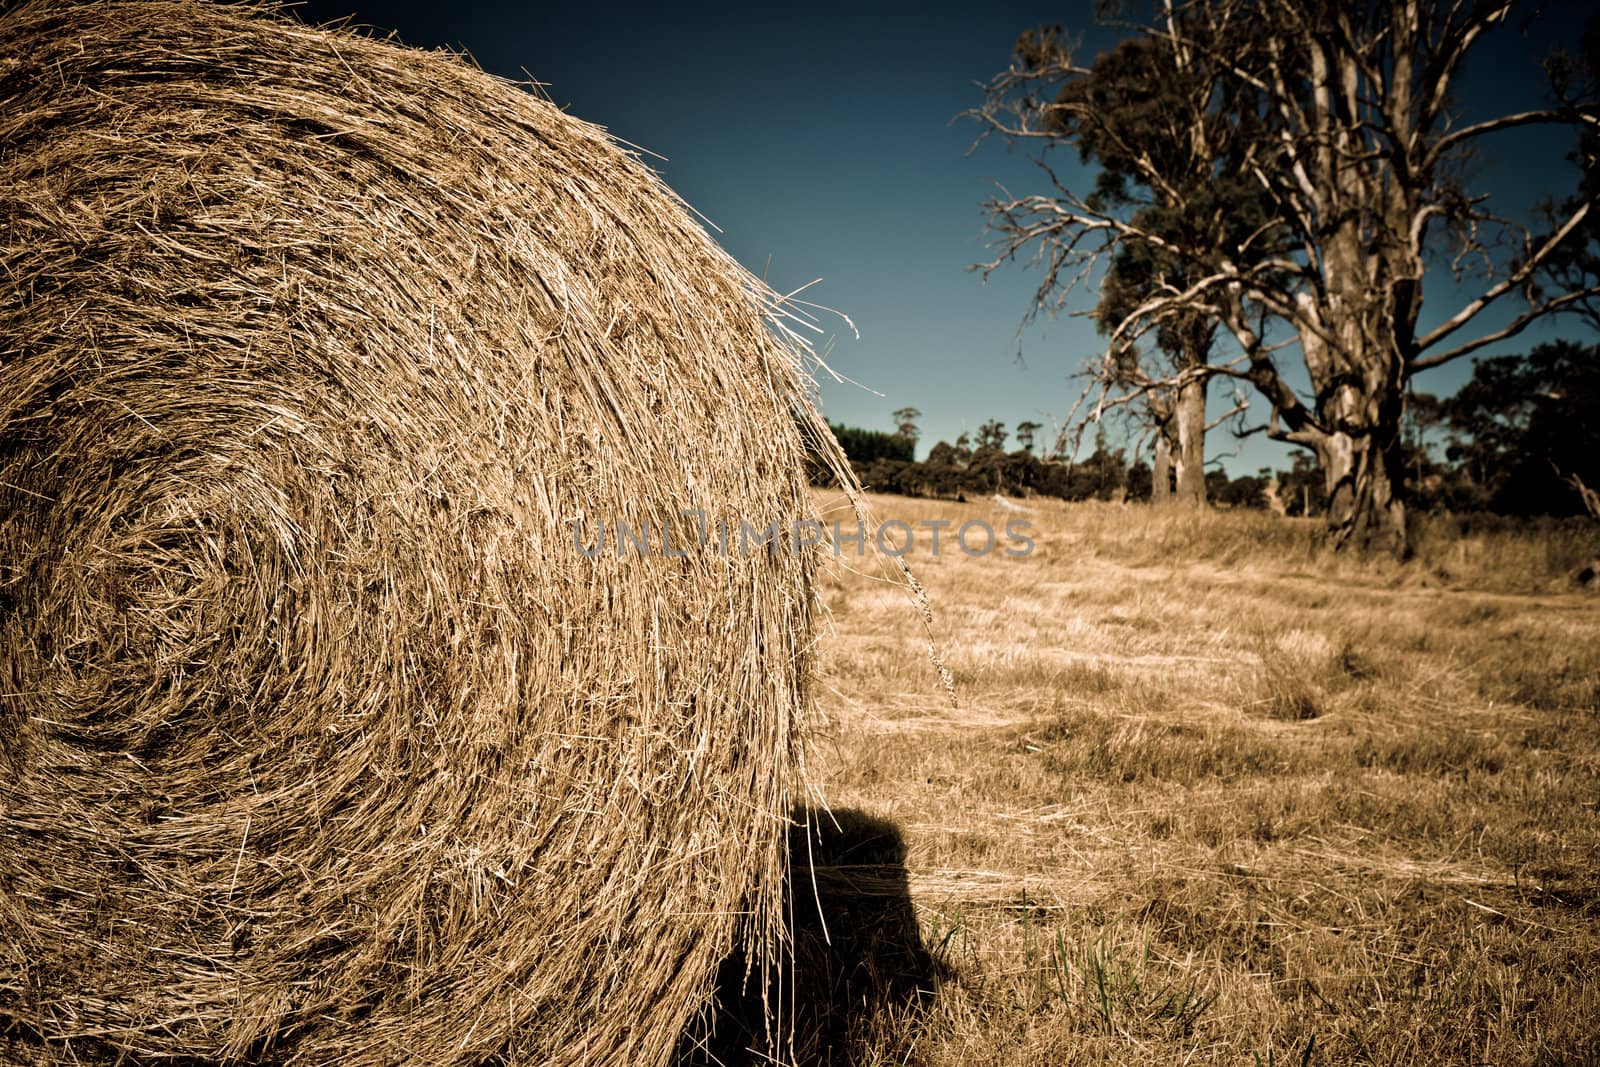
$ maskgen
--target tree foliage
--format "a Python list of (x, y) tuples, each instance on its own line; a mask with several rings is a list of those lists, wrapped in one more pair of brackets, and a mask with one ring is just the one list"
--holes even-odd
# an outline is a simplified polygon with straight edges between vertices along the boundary
[(1040, 423), (1030, 420), (1024, 420), (1017, 425), (1016, 432), (1016, 438), (1024, 451), (1033, 452), (1037, 431), (1043, 428)]
[(1443, 405), (1449, 428), (1448, 457), (1462, 468), (1480, 506), (1504, 514), (1584, 514), (1585, 502), (1573, 479), (1589, 487), (1600, 486), (1600, 347), (1560, 341), (1539, 345), (1526, 354), (1502, 356), (1477, 361), (1472, 378)]
[(920, 436), (917, 420), (921, 418), (923, 414), (918, 408), (907, 406), (896, 410), (891, 414), (896, 426), (895, 435), (908, 440), (914, 449), (916, 443)]

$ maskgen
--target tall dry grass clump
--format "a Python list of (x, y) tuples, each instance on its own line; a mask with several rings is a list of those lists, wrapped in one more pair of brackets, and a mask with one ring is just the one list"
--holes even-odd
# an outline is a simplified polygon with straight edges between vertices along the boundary
[(597, 129), (452, 57), (297, 25), (263, 10), (153, 2), (23, 5), (0, 17), (0, 701), (0, 1059), (142, 1062), (649, 1064), (663, 1061), (738, 942), (770, 960), (806, 716), (813, 604), (811, 559), (800, 553), (580, 554), (573, 523), (662, 524), (696, 508), (713, 520), (786, 520), (810, 510), (800, 461), (816, 420), (780, 302), (720, 251), (657, 178)]

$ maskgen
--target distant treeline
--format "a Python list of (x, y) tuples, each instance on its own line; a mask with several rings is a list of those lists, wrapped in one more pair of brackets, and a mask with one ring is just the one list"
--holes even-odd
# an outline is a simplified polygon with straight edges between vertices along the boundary
[[(829, 423), (859, 480), (872, 491), (922, 497), (956, 499), (994, 495), (1037, 496), (1070, 500), (1148, 500), (1152, 494), (1152, 468), (1142, 460), (1130, 461), (1124, 448), (1110, 448), (1102, 438), (1088, 457), (1072, 463), (1060, 457), (1044, 458), (1031, 449), (1006, 450), (995, 442), (973, 447), (941, 441), (934, 445), (925, 460), (914, 460), (915, 440), (909, 436)], [(1320, 482), (1313, 467), (1297, 465), (1297, 472), (1270, 473), (1231, 479), (1220, 469), (1207, 474), (1207, 498), (1221, 506), (1265, 508), (1274, 478), (1292, 480), (1296, 511), (1321, 504)], [(831, 484), (831, 477), (820, 464), (813, 463), (811, 473), (814, 484)]]
[(890, 461), (910, 464), (914, 461), (915, 439), (900, 435), (865, 429), (829, 422), (830, 428), (858, 474), (864, 466), (884, 461)]

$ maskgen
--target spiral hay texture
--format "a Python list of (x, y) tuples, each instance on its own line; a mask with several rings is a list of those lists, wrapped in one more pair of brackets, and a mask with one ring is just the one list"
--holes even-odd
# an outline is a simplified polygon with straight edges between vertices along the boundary
[(748, 940), (770, 960), (807, 705), (814, 561), (802, 552), (578, 553), (599, 522), (660, 526), (698, 508), (711, 521), (789, 521), (809, 508), (801, 461), (815, 418), (800, 349), (783, 333), (781, 303), (719, 250), (651, 173), (594, 127), (453, 57), (298, 25), (262, 10), (157, 2), (24, 6), (0, 17), (0, 857), (0, 1059), (77, 1062), (660, 1064), (707, 995), (720, 958)]

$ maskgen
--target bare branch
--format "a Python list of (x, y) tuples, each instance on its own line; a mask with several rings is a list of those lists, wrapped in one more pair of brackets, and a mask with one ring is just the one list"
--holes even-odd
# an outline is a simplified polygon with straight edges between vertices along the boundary
[(1445, 20), (1446, 28), (1423, 67), (1419, 81), (1425, 92), (1419, 107), (1415, 133), (1425, 135), (1430, 133), (1444, 109), (1451, 83), (1467, 52), (1483, 32), (1491, 26), (1503, 22), (1509, 14), (1512, 4), (1505, 0), (1494, 6), (1474, 4), (1474, 11), (1466, 18), (1459, 18), (1463, 0), (1454, 0)]
[(1600, 107), (1567, 107), (1533, 110), (1482, 121), (1456, 130), (1439, 138), (1423, 158), (1425, 166), (1432, 167), (1450, 150), (1476, 137), (1501, 130), (1536, 124), (1575, 124), (1600, 125)]
[[(1592, 203), (1582, 203), (1572, 216), (1511, 274), (1464, 307), (1448, 320), (1419, 340), (1415, 346), (1419, 352), (1429, 348), (1467, 323), (1486, 307), (1501, 296), (1524, 284), (1557, 247), (1579, 226), (1592, 208)], [(1511, 335), (1502, 331), (1498, 336), (1494, 336), (1440, 357), (1430, 357), (1426, 360), (1413, 360), (1411, 365), (1414, 370), (1435, 366), (1492, 340)], [(1530, 317), (1511, 333), (1515, 332), (1552, 308), (1543, 310)]]
[(1284, 431), (1279, 424), (1279, 414), (1275, 408), (1270, 414), (1268, 423), (1234, 430), (1234, 436), (1239, 439), (1262, 434), (1273, 440), (1302, 447), (1314, 451), (1320, 435), (1313, 431)]
[(1248, 411), (1250, 404), (1249, 398), (1240, 391), (1236, 389), (1233, 396), (1233, 406), (1227, 411), (1211, 422), (1204, 425), (1203, 430), (1208, 433), (1237, 416), (1241, 416)]
[(1495, 342), (1515, 336), (1535, 321), (1575, 303), (1600, 297), (1600, 285), (1584, 290), (1575, 290), (1544, 302), (1518, 316), (1504, 328), (1482, 336), (1442, 353), (1411, 361), (1407, 368), (1413, 373), (1437, 367)]

